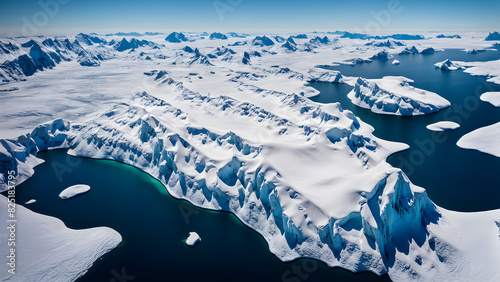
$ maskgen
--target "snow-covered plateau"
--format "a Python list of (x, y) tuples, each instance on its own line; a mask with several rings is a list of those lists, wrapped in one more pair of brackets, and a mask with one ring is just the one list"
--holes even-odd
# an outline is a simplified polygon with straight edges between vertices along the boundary
[[(69, 148), (69, 155), (114, 160), (135, 166), (161, 181), (171, 195), (208, 209), (229, 211), (265, 238), (271, 252), (285, 262), (304, 257), (319, 259), (332, 267), (339, 266), (352, 271), (370, 271), (379, 275), (386, 273), (395, 281), (418, 280), (500, 280), (500, 210), (463, 214), (435, 206), (424, 189), (413, 184), (401, 170), (388, 164), (385, 159), (395, 152), (407, 149), (408, 145), (382, 140), (373, 135), (373, 128), (337, 103), (323, 105), (307, 99), (319, 93), (307, 83), (317, 81), (348, 84), (354, 87), (349, 96), (354, 103), (378, 113), (397, 115), (418, 115), (432, 113), (449, 106), (449, 102), (435, 93), (413, 87), (410, 79), (402, 77), (371, 79), (344, 76), (338, 72), (316, 67), (376, 58), (387, 59), (404, 51), (426, 50), (447, 48), (451, 39), (455, 48), (482, 49), (492, 46), (476, 34), (465, 33), (458, 39), (428, 37), (420, 40), (354, 40), (337, 34), (269, 35), (216, 36), (211, 39), (196, 33), (176, 33), (168, 35), (144, 36), (139, 40), (129, 37), (85, 35), (67, 38), (20, 38), (0, 40), (0, 76), (4, 81), (0, 88), (17, 89), (0, 93), (4, 109), (0, 114), (0, 171), (0, 190), (7, 190), (5, 171), (16, 170), (18, 183), (28, 179), (42, 160), (36, 157), (39, 151), (58, 148)], [(93, 240), (84, 250), (95, 259), (111, 249), (109, 242), (120, 242), (108, 232), (114, 240)], [(28, 276), (56, 270), (52, 265), (41, 264), (25, 268)], [(61, 248), (68, 261), (81, 259), (81, 254), (63, 244)], [(49, 228), (54, 236), (63, 236), (68, 232), (59, 228)]]

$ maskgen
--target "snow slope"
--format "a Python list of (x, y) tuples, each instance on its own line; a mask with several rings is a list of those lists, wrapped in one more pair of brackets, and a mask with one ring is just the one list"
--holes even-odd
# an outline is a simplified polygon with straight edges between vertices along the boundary
[(448, 121), (440, 121), (442, 122), (438, 122), (431, 124), (427, 125), (427, 127), (426, 128), (433, 131), (437, 131), (452, 130), (457, 129), (461, 126), (460, 125), (454, 122)]
[[(110, 251), (119, 245), (122, 239), (119, 233), (109, 228), (105, 227), (77, 230), (69, 229), (58, 219), (33, 212), (20, 205), (16, 205), (16, 221), (16, 270), (14, 275), (2, 270), (0, 280), (5, 281), (73, 281), (84, 274), (98, 258)], [(1, 261), (4, 268), (7, 267), (9, 248), (7, 244), (9, 233), (0, 232), (0, 242), (2, 253)], [(0, 194), (0, 209), (7, 211), (7, 199)], [(7, 212), (0, 212), (0, 217), (7, 225)]]

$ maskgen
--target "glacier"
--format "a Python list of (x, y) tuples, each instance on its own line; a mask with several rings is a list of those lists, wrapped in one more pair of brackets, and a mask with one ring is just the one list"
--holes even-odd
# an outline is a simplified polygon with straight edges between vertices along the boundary
[[(497, 270), (500, 246), (499, 231), (500, 211), (461, 213), (445, 210), (432, 202), (423, 188), (414, 185), (402, 171), (389, 165), (385, 160), (390, 154), (409, 148), (406, 144), (389, 142), (373, 136), (373, 128), (337, 104), (318, 104), (306, 98), (319, 94), (308, 82), (346, 83), (356, 88), (349, 94), (361, 104), (379, 113), (399, 115), (419, 115), (434, 112), (449, 106), (449, 102), (435, 93), (411, 87), (412, 80), (401, 77), (386, 77), (376, 80), (347, 76), (317, 66), (364, 61), (380, 53), (382, 59), (407, 51), (447, 48), (447, 41), (428, 36), (409, 48), (404, 36), (395, 41), (360, 42), (331, 33), (299, 35), (243, 35), (227, 33), (228, 39), (218, 40), (207, 38), (208, 34), (174, 32), (166, 38), (162, 35), (143, 35), (144, 44), (129, 48), (134, 38), (123, 34), (106, 36), (83, 35), (55, 40), (68, 43), (80, 52), (57, 46), (66, 59), (54, 64), (38, 65), (29, 53), (28, 39), (2, 39), (0, 58), (9, 65), (23, 56), (32, 75), (11, 75), (0, 67), (3, 84), (20, 90), (2, 92), (5, 109), (1, 114), (0, 170), (17, 170), (19, 182), (28, 179), (42, 160), (36, 157), (39, 151), (68, 147), (70, 155), (120, 161), (137, 167), (160, 181), (172, 196), (208, 209), (229, 211), (237, 216), (244, 224), (260, 233), (268, 243), (270, 251), (283, 261), (306, 257), (318, 259), (332, 267), (339, 266), (352, 271), (370, 271), (379, 275), (386, 273), (394, 280), (500, 280)], [(486, 48), (492, 45), (471, 34), (461, 34), (462, 38), (453, 40), (458, 49)], [(32, 38), (49, 57), (56, 47), (41, 44), (46, 38)], [(103, 254), (103, 250), (88, 248), (97, 257)], [(6, 191), (5, 178), (1, 174), (0, 189)]]

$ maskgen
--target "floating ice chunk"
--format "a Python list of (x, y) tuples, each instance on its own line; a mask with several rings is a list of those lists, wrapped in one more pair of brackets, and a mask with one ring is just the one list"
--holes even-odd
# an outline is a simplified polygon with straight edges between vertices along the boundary
[(27, 205), (35, 203), (37, 201), (35, 199), (31, 199), (26, 202), (24, 203)]
[[(16, 216), (21, 219), (15, 224), (16, 240), (15, 265), (16, 269), (15, 274), (7, 273), (7, 267), (0, 275), (0, 281), (75, 281), (85, 273), (99, 257), (107, 253), (119, 245), (122, 240), (121, 234), (112, 229), (103, 227), (75, 230), (67, 228), (62, 221), (56, 218), (36, 213), (18, 204), (16, 208)], [(0, 232), (0, 240), (5, 247), (1, 249), (4, 255), (0, 261), (5, 268), (9, 265), (7, 244), (9, 232), (5, 231)], [(6, 197), (0, 194), (0, 209), (6, 211), (8, 202)], [(3, 222), (7, 222), (7, 212), (1, 212), (0, 218)]]
[(60, 193), (59, 196), (62, 199), (68, 199), (78, 195), (81, 194), (88, 192), (90, 190), (90, 186), (86, 185), (78, 184), (80, 185), (74, 185), (67, 188)]
[(437, 122), (426, 126), (426, 128), (432, 131), (441, 131), (458, 129), (460, 126), (459, 124), (454, 122), (448, 121), (440, 121), (442, 122)]
[(451, 105), (449, 102), (437, 94), (432, 92), (416, 88), (410, 85), (413, 81), (404, 77), (399, 77), (387, 76), (380, 79), (368, 79), (358, 78), (352, 91), (348, 94), (348, 98), (356, 105), (370, 110), (376, 113), (404, 116), (421, 115), (436, 112)]
[(394, 65), (398, 65), (401, 63), (397, 60), (393, 60), (392, 64)]
[(457, 62), (453, 62), (448, 59), (444, 61), (437, 63), (434, 65), (436, 69), (447, 70), (451, 71), (452, 70), (456, 70), (466, 68)]
[(189, 236), (186, 240), (186, 244), (189, 246), (193, 246), (198, 243), (201, 239), (199, 235), (195, 232), (189, 232)]
[(464, 149), (474, 149), (500, 158), (500, 142), (497, 141), (500, 140), (500, 122), (495, 124), (477, 129), (465, 135), (457, 141), (457, 145)]
[(489, 103), (496, 107), (500, 107), (500, 92), (484, 92), (480, 97), (481, 100)]

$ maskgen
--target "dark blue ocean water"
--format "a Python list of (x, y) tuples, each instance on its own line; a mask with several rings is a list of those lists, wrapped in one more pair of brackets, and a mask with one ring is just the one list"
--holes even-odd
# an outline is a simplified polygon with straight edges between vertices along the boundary
[[(78, 229), (105, 226), (113, 228), (123, 236), (123, 243), (99, 260), (95, 264), (79, 281), (267, 281), (301, 282), (306, 281), (390, 281), (387, 275), (380, 277), (368, 272), (355, 274), (339, 268), (330, 268), (323, 263), (310, 259), (300, 259), (292, 262), (284, 263), (270, 253), (266, 241), (257, 233), (244, 225), (231, 213), (205, 210), (193, 206), (185, 201), (175, 199), (169, 195), (164, 186), (147, 174), (133, 167), (113, 161), (71, 157), (66, 154), (66, 150), (54, 150), (38, 154), (46, 162), (36, 167), (34, 176), (17, 187), (16, 201), (21, 204), (33, 198), (38, 202), (25, 206), (36, 212), (57, 217), (63, 221), (68, 227)], [(57, 195), (67, 187), (78, 183), (91, 185), (91, 190), (87, 193), (68, 200), (61, 200)], [(203, 240), (194, 247), (187, 247), (184, 241), (192, 230), (197, 232)]]
[[(484, 61), (500, 59), (500, 51), (488, 51), (475, 54), (468, 54), (460, 50), (452, 49), (430, 55), (397, 55), (393, 58), (400, 61), (400, 65), (391, 65), (392, 60), (372, 62), (354, 66), (344, 65), (329, 67), (329, 69), (339, 70), (343, 75), (370, 78), (380, 78), (384, 76), (403, 76), (414, 80), (413, 86), (434, 92), (450, 101), (451, 107), (430, 115), (410, 117), (401, 117), (377, 114), (353, 105), (346, 95), (352, 88), (345, 84), (319, 83), (310, 84), (322, 93), (310, 100), (323, 103), (340, 102), (343, 108), (351, 110), (354, 114), (375, 128), (374, 135), (386, 140), (402, 142), (410, 145), (410, 149), (393, 155), (387, 160), (394, 166), (401, 167), (414, 183), (425, 188), (431, 200), (441, 207), (459, 211), (482, 211), (500, 208), (500, 158), (472, 150), (465, 150), (456, 146), (456, 142), (464, 135), (478, 128), (500, 122), (500, 109), (480, 100), (479, 95), (488, 91), (500, 91), (500, 85), (486, 82), (486, 77), (475, 77), (460, 71), (442, 71), (434, 68), (434, 64), (448, 59), (460, 61)], [(427, 129), (426, 125), (445, 120), (455, 121), (461, 125), (460, 129), (437, 134)]]

